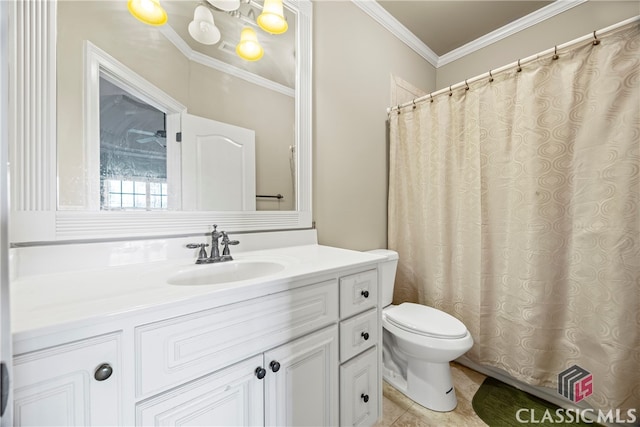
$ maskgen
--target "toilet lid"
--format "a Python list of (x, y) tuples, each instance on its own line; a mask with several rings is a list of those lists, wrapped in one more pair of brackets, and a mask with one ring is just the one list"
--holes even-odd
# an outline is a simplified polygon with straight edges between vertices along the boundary
[(454, 317), (444, 312), (431, 307), (412, 303), (403, 303), (389, 309), (384, 312), (388, 321), (396, 326), (414, 333), (437, 338), (442, 338), (451, 339), (462, 338), (467, 334), (467, 330), (464, 324)]

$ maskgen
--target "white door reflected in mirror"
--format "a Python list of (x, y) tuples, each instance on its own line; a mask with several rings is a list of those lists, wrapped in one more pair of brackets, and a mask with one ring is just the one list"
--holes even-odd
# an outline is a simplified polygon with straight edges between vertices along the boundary
[(182, 114), (182, 210), (229, 211), (244, 211), (256, 209), (255, 170), (255, 131), (188, 114)]

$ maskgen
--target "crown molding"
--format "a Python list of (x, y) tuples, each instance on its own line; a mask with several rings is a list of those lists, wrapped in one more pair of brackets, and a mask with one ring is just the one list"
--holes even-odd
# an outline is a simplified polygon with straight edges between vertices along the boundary
[(439, 57), (424, 43), (375, 1), (369, 0), (352, 0), (352, 2), (394, 35), (417, 53), (432, 65), (437, 68)]
[(515, 21), (441, 56), (436, 54), (410, 31), (374, 0), (352, 0), (352, 2), (371, 17), (426, 60), (436, 68), (443, 66), (505, 38), (557, 15), (589, 0), (557, 0), (550, 4)]
[(525, 16), (460, 47), (449, 52), (439, 57), (437, 64), (437, 68), (445, 65), (490, 45), (514, 34), (553, 17), (585, 2), (589, 0), (557, 0), (552, 3)]
[(208, 67), (237, 77), (252, 83), (266, 88), (290, 97), (295, 98), (295, 89), (286, 86), (229, 64), (217, 59), (208, 56), (194, 50), (182, 39), (174, 29), (167, 25), (160, 28), (160, 32), (188, 59), (192, 61)]

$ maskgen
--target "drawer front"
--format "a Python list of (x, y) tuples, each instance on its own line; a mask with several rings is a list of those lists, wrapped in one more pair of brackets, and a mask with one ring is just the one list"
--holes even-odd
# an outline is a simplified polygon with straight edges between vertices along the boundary
[(375, 424), (378, 418), (380, 389), (381, 384), (378, 380), (378, 360), (377, 347), (373, 347), (357, 357), (341, 366), (340, 381), (341, 385), (340, 406), (340, 426), (370, 426)]
[(375, 308), (340, 323), (340, 359), (343, 363), (357, 354), (376, 344), (378, 340), (378, 312)]
[(369, 270), (364, 272), (342, 277), (340, 279), (340, 316), (344, 319), (373, 307), (376, 306), (378, 297), (377, 270)]
[(136, 396), (141, 397), (204, 375), (329, 324), (336, 322), (338, 317), (337, 309), (338, 299), (337, 284), (334, 279), (325, 282), (192, 314), (137, 327), (135, 331), (136, 355)]

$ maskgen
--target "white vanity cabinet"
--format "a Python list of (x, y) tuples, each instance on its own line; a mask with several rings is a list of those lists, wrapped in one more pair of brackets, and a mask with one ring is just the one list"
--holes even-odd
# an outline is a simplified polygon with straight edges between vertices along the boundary
[[(338, 425), (338, 280), (332, 279), (308, 286), (137, 327), (136, 332), (136, 386), (138, 396), (143, 398), (166, 388), (180, 387), (157, 395), (137, 405), (136, 424), (141, 425), (170, 426), (181, 425)], [(182, 386), (185, 382), (211, 372), (215, 373)], [(244, 359), (241, 363), (229, 366), (233, 362)], [(264, 398), (264, 415), (261, 410)]]
[(124, 308), (117, 315), (93, 318), (90, 325), (67, 323), (52, 335), (38, 329), (17, 340), (20, 353), (14, 357), (14, 406), (16, 426), (84, 425), (191, 426), (237, 425), (300, 426), (374, 425), (380, 414), (381, 381), (379, 372), (381, 340), (378, 297), (378, 276), (375, 260), (359, 267), (347, 266), (275, 282), (256, 283), (230, 297), (214, 292), (198, 297), (137, 310)]
[(380, 413), (381, 381), (379, 377), (379, 349), (381, 345), (380, 316), (378, 308), (378, 277), (377, 270), (373, 269), (340, 277), (340, 391), (340, 426), (369, 426), (375, 424)]
[(338, 383), (337, 329), (335, 325), (250, 358), (180, 387), (161, 394), (136, 405), (136, 426), (258, 426), (262, 425), (281, 426), (300, 426), (304, 425), (323, 426), (334, 426), (338, 424)]
[(20, 355), (14, 358), (13, 364), (14, 380), (14, 426), (107, 426), (122, 425), (122, 380), (120, 352), (120, 334), (114, 333)]

